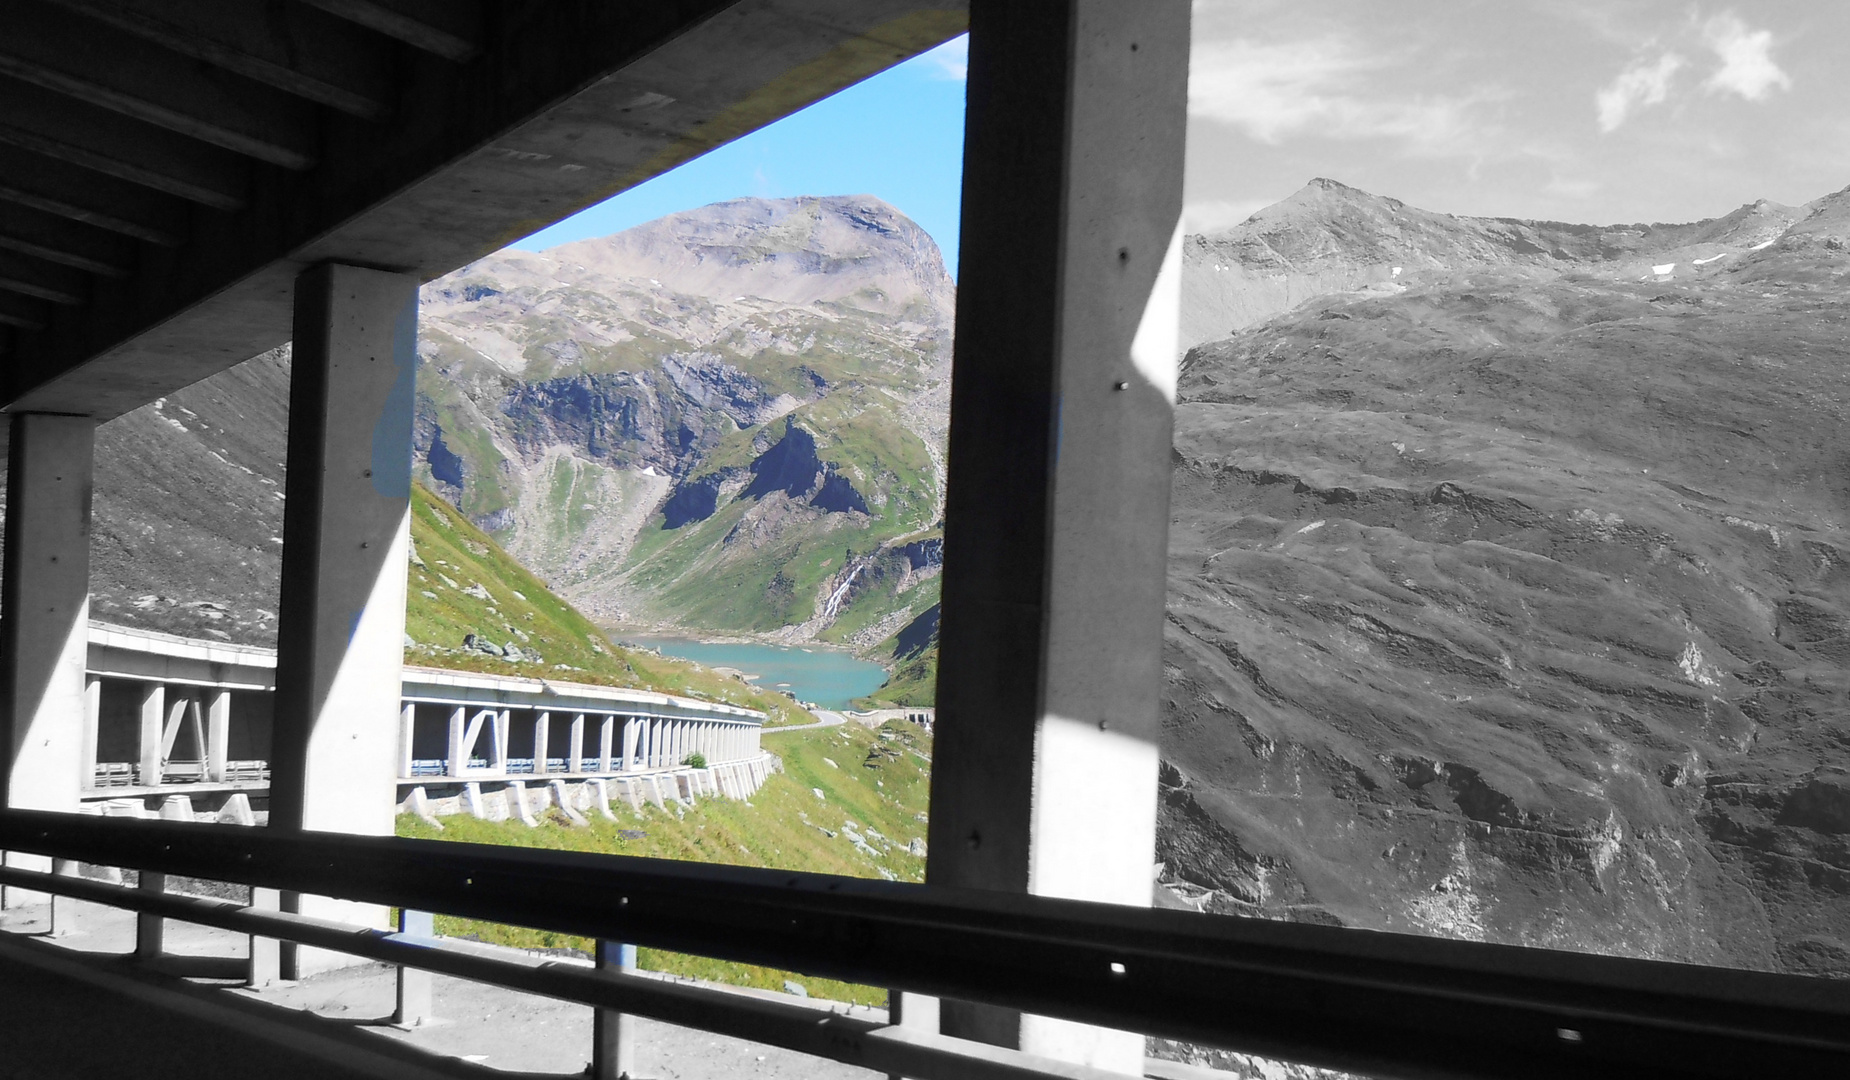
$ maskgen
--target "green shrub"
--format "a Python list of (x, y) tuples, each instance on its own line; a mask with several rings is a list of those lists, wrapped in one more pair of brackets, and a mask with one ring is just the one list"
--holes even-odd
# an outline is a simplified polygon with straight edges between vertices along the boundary
[(695, 751), (687, 755), (684, 760), (683, 764), (689, 767), (697, 769), (703, 769), (707, 767), (707, 760), (702, 752)]

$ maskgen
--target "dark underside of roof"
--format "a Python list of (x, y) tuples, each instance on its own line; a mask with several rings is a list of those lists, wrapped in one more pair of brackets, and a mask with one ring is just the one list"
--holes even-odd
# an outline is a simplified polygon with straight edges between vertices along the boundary
[(672, 0), (622, 4), (590, 0), (11, 0), (0, 8), (0, 407), (112, 417), (288, 340), (294, 275), (306, 266), (329, 260), (437, 276), (962, 32), (965, 0)]

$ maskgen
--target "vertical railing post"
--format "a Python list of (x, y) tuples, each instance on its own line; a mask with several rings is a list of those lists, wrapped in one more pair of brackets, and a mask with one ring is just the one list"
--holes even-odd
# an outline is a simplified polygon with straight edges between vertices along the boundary
[[(134, 955), (137, 960), (145, 962), (159, 958), (164, 952), (164, 920), (161, 916), (147, 913), (136, 913), (136, 934)], [(138, 875), (138, 890), (144, 894), (157, 896), (165, 892), (166, 874), (143, 870)]]
[[(280, 979), (280, 943), (275, 939), (251, 935), (248, 939), (248, 967), (247, 984), (254, 988), (268, 987)], [(274, 912), (280, 909), (280, 892), (274, 888), (252, 887), (249, 906), (254, 910)]]
[[(635, 1074), (634, 1039), (635, 1019), (630, 1015), (610, 1010), (599, 1009), (594, 1012), (593, 1055), (590, 1080), (630, 1080)], [(599, 940), (594, 947), (598, 969), (632, 973), (636, 966), (636, 946)]]
[[(429, 971), (400, 964), (397, 969), (396, 1003), (392, 1023), (402, 1027), (415, 1027), (428, 1021), (433, 1015), (432, 975)], [(398, 918), (398, 930), (400, 934), (415, 938), (430, 939), (435, 937), (433, 916), (429, 912), (401, 909)]]

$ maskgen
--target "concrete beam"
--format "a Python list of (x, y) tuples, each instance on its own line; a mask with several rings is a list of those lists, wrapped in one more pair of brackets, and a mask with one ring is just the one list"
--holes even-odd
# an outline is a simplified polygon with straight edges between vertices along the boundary
[(304, 0), (304, 2), (425, 51), (457, 63), (467, 62), (476, 56), (483, 31), (483, 11), (479, 0)]
[(237, 155), (45, 88), (7, 80), (0, 89), (0, 141), (216, 209), (234, 211), (244, 206), (251, 177), (249, 161)]
[(30, 255), (0, 249), (0, 288), (9, 291), (59, 304), (81, 305), (88, 292), (87, 277), (81, 271)]
[(308, 169), (316, 160), (317, 127), (312, 109), (307, 103), (240, 76), (208, 70), (189, 59), (117, 29), (35, 0), (9, 0), (7, 34), (0, 41), (0, 73), (252, 158), (289, 169)]
[[(1190, 22), (1189, 0), (980, 0), (972, 9), (960, 281), (952, 391), (940, 660), (927, 883), (1139, 905), (1151, 902), (1170, 461), (1176, 366), (1182, 180)], [(1143, 1037), (946, 1001), (943, 1032), (1133, 1074), (1142, 1067)]]
[(177, 247), (185, 240), (187, 216), (186, 204), (177, 198), (72, 164), (0, 143), (0, 202), (12, 203), (157, 245)]
[(391, 110), (396, 94), (391, 77), (391, 45), (347, 22), (296, 4), (254, 4), (246, 0), (190, 0), (182, 6), (167, 0), (51, 0), (60, 5), (174, 51), (294, 95), (362, 118), (377, 119)]
[(52, 314), (49, 305), (42, 300), (0, 292), (0, 323), (28, 331), (41, 330), (51, 324)]

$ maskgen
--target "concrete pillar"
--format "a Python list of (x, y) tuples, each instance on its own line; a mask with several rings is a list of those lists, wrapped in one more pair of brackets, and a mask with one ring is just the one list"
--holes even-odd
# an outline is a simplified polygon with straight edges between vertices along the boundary
[(534, 722), (534, 760), (533, 773), (543, 775), (548, 771), (547, 763), (550, 753), (549, 731), (550, 725), (550, 712), (539, 711)]
[(446, 773), (453, 778), (463, 776), (468, 764), (468, 757), (466, 741), (468, 732), (465, 707), (457, 706), (451, 709), (448, 720), (447, 763)]
[(213, 688), (205, 691), (208, 695), (206, 706), (206, 780), (213, 782), (224, 782), (228, 775), (229, 732), (231, 704), (231, 691), (221, 688)]
[[(19, 413), (11, 418), (7, 472), (3, 576), (0, 586), (0, 805), (15, 808), (75, 812), (81, 788), (95, 782), (84, 774), (89, 691), (86, 670), (91, 501), (95, 423), (87, 417)], [(44, 893), (0, 888), (0, 907), (44, 903)], [(6, 865), (40, 871), (52, 870), (49, 858), (10, 852), (4, 858)]]
[(156, 682), (142, 684), (138, 714), (139, 784), (143, 786), (158, 786), (163, 780), (163, 725), (165, 710), (165, 686)]
[(567, 766), (569, 773), (578, 774), (583, 772), (583, 751), (585, 736), (586, 716), (582, 713), (575, 713), (570, 727), (570, 746)]
[(94, 787), (98, 753), (98, 741), (100, 725), (101, 678), (89, 675), (86, 679), (85, 695), (84, 722), (79, 770), (79, 790), (86, 790)]
[(632, 718), (625, 720), (622, 729), (622, 770), (626, 772), (634, 771), (636, 767), (636, 758), (638, 751), (638, 726), (636, 721)]
[[(274, 721), (270, 825), (273, 829), (380, 835), (393, 833), (396, 796), (398, 709), (401, 704), (416, 351), (417, 277), (324, 263), (306, 270), (296, 281)], [(385, 906), (307, 897), (285, 897), (285, 906), (307, 914), (384, 929), (387, 923)], [(355, 962), (338, 954), (285, 950), (284, 974), (298, 978), (325, 966)]]
[(491, 760), (491, 770), (498, 774), (505, 775), (508, 771), (508, 752), (511, 723), (511, 708), (493, 711), (491, 718), (493, 726), (493, 742)]
[(400, 709), (400, 722), (398, 774), (401, 778), (410, 778), (413, 774), (415, 723), (416, 705), (410, 702), (402, 702)]
[[(927, 879), (930, 884), (1143, 905), (1151, 902), (1168, 505), (1177, 350), (1181, 206), (1190, 20), (1189, 0), (974, 0), (971, 8), (962, 236), (947, 482), (947, 532)], [(946, 1001), (943, 1032), (1136, 1075), (1142, 1069), (1143, 1037)]]
[(608, 773), (614, 769), (615, 716), (605, 716), (600, 724), (600, 736), (599, 767), (601, 772)]

